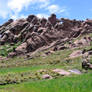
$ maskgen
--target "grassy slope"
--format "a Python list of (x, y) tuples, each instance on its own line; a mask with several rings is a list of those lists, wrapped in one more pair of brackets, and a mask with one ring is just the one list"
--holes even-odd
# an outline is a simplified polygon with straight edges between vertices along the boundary
[[(88, 82), (87, 81), (90, 83), (87, 83), (87, 88), (89, 88), (86, 90), (91, 90), (90, 84), (92, 83), (90, 80), (91, 80), (91, 74), (89, 74), (85, 75), (87, 74), (80, 76), (75, 76), (75, 75), (72, 77), (63, 77), (59, 79), (56, 79), (44, 81), (43, 80), (41, 81), (35, 81), (27, 80), (31, 82), (28, 82), (20, 84), (13, 85), (9, 84), (11, 85), (1, 86), (0, 88), (4, 88), (0, 90), (0, 92), (90, 92), (92, 91), (79, 91), (81, 90), (83, 85), (85, 81)], [(69, 50), (65, 50), (63, 51), (59, 51), (46, 57), (45, 59), (40, 57), (33, 60), (29, 60), (25, 62), (31, 62), (30, 65), (28, 65), (24, 66), (24, 65), (19, 66), (15, 67), (17, 66), (12, 67), (12, 63), (15, 62), (21, 62), (21, 61), (20, 57), (19, 59), (17, 58), (16, 60), (16, 58), (12, 60), (8, 60), (7, 62), (3, 61), (7, 64), (11, 62), (11, 67), (5, 67), (0, 69), (0, 75), (6, 75), (10, 73), (13, 74), (11, 73), (15, 74), (13, 73), (17, 74), (16, 73), (18, 74), (22, 72), (23, 73), (30, 72), (28, 71), (32, 72), (30, 71), (34, 72), (37, 71), (41, 69), (47, 69), (62, 68), (67, 70), (68, 69), (75, 69), (73, 68), (81, 69), (81, 57), (76, 58), (72, 59), (69, 59), (69, 63), (65, 62), (68, 60), (64, 58), (68, 58), (68, 55), (73, 51)], [(35, 62), (35, 64), (31, 66), (34, 62)], [(77, 86), (79, 85), (81, 84), (81, 86)], [(56, 61), (60, 60), (59, 61), (59, 62)], [(75, 86), (72, 86), (73, 85)], [(7, 91), (6, 90), (7, 88)], [(76, 91), (75, 90), (76, 88)]]
[[(83, 49), (84, 48), (88, 49), (92, 47), (91, 46), (87, 46), (89, 47), (78, 48), (70, 50), (68, 50), (58, 51), (52, 54), (45, 57), (39, 56), (39, 55), (43, 54), (43, 52), (39, 53), (38, 56), (38, 57), (35, 58), (30, 60), (26, 60), (26, 61), (22, 58), (18, 58), (10, 59), (7, 61), (0, 61), (0, 76), (3, 75), (1, 76), (12, 74), (18, 75), (18, 78), (22, 72), (23, 73), (25, 74), (29, 72), (33, 72), (34, 73), (38, 71), (38, 70), (45, 69), (50, 69), (61, 68), (66, 70), (71, 69), (80, 69), (81, 71), (81, 57), (76, 58), (72, 59), (69, 59), (69, 55), (75, 50)], [(31, 80), (27, 80), (24, 84), (24, 82), (20, 84), (11, 84), (4, 86), (0, 86), (0, 92), (92, 92), (92, 87), (91, 89), (92, 83), (92, 79), (91, 75), (92, 73), (89, 71), (91, 73), (78, 76), (73, 75), (69, 77), (64, 77), (56, 79), (50, 80), (39, 80), (35, 81)], [(28, 76), (30, 75), (25, 75)]]

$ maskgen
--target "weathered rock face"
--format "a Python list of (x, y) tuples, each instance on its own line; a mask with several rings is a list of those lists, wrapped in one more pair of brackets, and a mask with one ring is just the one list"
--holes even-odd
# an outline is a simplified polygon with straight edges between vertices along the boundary
[[(56, 15), (54, 14), (53, 14), (47, 19), (44, 18), (40, 19), (34, 15), (29, 15), (28, 18), (24, 19), (19, 19), (14, 21), (11, 19), (7, 22), (1, 26), (0, 27), (0, 44), (5, 44), (6, 42), (11, 43), (13, 43), (21, 41), (23, 43), (20, 46), (15, 49), (17, 56), (17, 53), (21, 52), (21, 54), (32, 52), (40, 48), (41, 47), (45, 46), (49, 46), (56, 42), (57, 43), (52, 46), (55, 47), (54, 51), (57, 47), (58, 50), (65, 49), (66, 49), (63, 44), (62, 46), (61, 43), (63, 43), (79, 36), (86, 33), (91, 33), (92, 31), (92, 20), (81, 21), (65, 19), (66, 18), (57, 19)], [(85, 38), (81, 41), (83, 45), (88, 44), (92, 40), (89, 38)], [(79, 44), (81, 42), (75, 42), (75, 44)], [(69, 40), (63, 40), (67, 38)]]
[(44, 27), (46, 26), (47, 20), (48, 19), (42, 18), (41, 21), (41, 26)]
[(27, 39), (26, 44), (27, 42), (27, 49), (26, 47), (27, 52), (31, 52), (34, 51), (39, 48), (45, 45), (46, 43), (43, 38), (40, 38), (42, 37), (37, 34), (32, 34), (31, 38)]
[(16, 52), (19, 52), (25, 54), (26, 53), (27, 43), (25, 43), (27, 42), (23, 43), (19, 46), (16, 48)]
[(76, 40), (74, 43), (75, 45), (79, 47), (80, 46), (89, 46), (91, 43), (92, 39), (89, 37), (85, 37), (79, 40)]
[(15, 21), (11, 24), (11, 27), (10, 31), (16, 35), (18, 35), (21, 31), (24, 27), (25, 28), (26, 25), (28, 24), (26, 20), (24, 19), (20, 19)]
[(30, 22), (37, 16), (33, 15), (29, 15), (27, 19), (28, 22)]
[(56, 22), (57, 24), (57, 19), (55, 14), (53, 14), (48, 18), (48, 22), (53, 26), (55, 26)]

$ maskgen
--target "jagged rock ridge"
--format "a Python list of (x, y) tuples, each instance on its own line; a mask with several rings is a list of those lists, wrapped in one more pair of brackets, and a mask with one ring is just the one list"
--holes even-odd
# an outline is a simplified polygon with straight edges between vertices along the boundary
[(79, 36), (86, 33), (91, 33), (92, 31), (92, 20), (87, 19), (86, 21), (78, 21), (74, 19), (75, 20), (64, 19), (66, 18), (57, 19), (55, 14), (53, 14), (47, 19), (43, 18), (41, 19), (34, 15), (29, 15), (28, 18), (24, 19), (20, 19), (16, 20), (15, 21), (11, 19), (7, 22), (4, 24), (0, 26), (0, 44), (3, 45), (6, 43), (14, 44), (20, 41), (21, 43), (22, 44), (15, 49), (14, 48), (14, 52), (10, 53), (9, 56), (14, 56), (22, 54), (24, 54), (28, 53), (33, 52), (42, 47), (48, 47), (53, 46), (54, 48), (58, 45), (59, 45), (59, 49), (63, 44), (63, 43)]

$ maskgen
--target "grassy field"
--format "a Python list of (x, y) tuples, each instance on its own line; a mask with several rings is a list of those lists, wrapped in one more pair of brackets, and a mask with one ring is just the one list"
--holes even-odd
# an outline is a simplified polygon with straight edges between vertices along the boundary
[[(52, 70), (58, 68), (66, 70), (66, 71), (70, 69), (79, 69), (82, 73), (83, 71), (81, 67), (82, 57), (78, 57), (70, 59), (69, 56), (73, 51), (77, 50), (81, 50), (86, 47), (84, 47), (82, 48), (69, 49), (58, 51), (56, 51), (56, 52), (46, 56), (45, 57), (43, 56), (45, 52), (37, 53), (36, 57), (32, 58), (33, 59), (25, 60), (25, 59), (20, 57), (16, 57), (12, 59), (9, 59), (4, 61), (0, 61), (0, 92), (92, 92), (92, 87), (91, 89), (92, 83), (92, 72), (90, 71), (88, 71), (88, 73), (80, 75), (74, 75), (66, 76), (68, 77), (58, 75), (52, 72)], [(52, 80), (44, 80), (40, 77), (44, 74), (48, 74), (54, 77), (53, 78)], [(91, 46), (89, 46), (85, 48), (90, 50)], [(38, 72), (42, 70), (46, 70), (43, 72)]]
[(73, 76), (72, 78), (72, 76), (55, 79), (49, 80), (35, 81), (33, 81), (29, 82), (31, 81), (24, 83), (15, 85), (1, 86), (0, 88), (0, 92), (92, 92), (92, 74), (84, 74), (82, 75)]

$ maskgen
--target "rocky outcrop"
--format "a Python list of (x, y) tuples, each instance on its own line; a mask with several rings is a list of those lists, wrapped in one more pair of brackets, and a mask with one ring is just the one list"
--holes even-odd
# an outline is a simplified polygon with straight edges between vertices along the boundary
[[(53, 45), (54, 50), (56, 50), (56, 47), (59, 50), (65, 49), (67, 48), (63, 45), (60, 44), (63, 43), (79, 36), (86, 33), (91, 33), (92, 31), (92, 20), (81, 21), (65, 19), (66, 18), (57, 19), (56, 15), (54, 14), (53, 14), (47, 19), (43, 18), (41, 19), (34, 15), (30, 15), (25, 19), (19, 19), (14, 21), (11, 19), (7, 22), (0, 26), (0, 44), (2, 45), (6, 43), (16, 43), (20, 41), (21, 43), (21, 45), (15, 49), (15, 55), (17, 55), (17, 53), (25, 54), (26, 53), (33, 52), (38, 49), (44, 46), (49, 46), (53, 43), (55, 42), (57, 43)], [(92, 39), (87, 38), (86, 40), (85, 38), (81, 41), (83, 45), (88, 44), (90, 43), (88, 43), (84, 42)], [(76, 45), (80, 43), (80, 42), (75, 43)], [(67, 40), (63, 40), (66, 39), (67, 37)]]
[(90, 46), (92, 39), (91, 37), (84, 37), (79, 40), (76, 40), (74, 43), (75, 45), (79, 47), (80, 46)]

